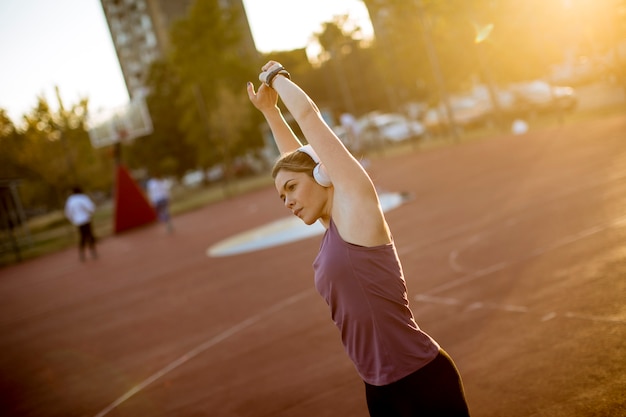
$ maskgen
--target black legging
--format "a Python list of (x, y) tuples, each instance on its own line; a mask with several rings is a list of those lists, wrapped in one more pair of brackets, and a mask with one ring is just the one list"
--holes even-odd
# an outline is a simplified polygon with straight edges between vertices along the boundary
[(82, 254), (86, 245), (88, 245), (91, 251), (94, 252), (95, 250), (95, 238), (93, 234), (92, 229), (91, 223), (87, 223), (79, 226), (80, 239), (79, 244), (79, 249)]
[(400, 380), (384, 386), (374, 386), (366, 383), (366, 395), (369, 412), (371, 417), (414, 417), (423, 416), (434, 417), (439, 416), (444, 417), (469, 417), (469, 412), (460, 375), (453, 361), (445, 351), (440, 350), (438, 356), (431, 362), (424, 367)]

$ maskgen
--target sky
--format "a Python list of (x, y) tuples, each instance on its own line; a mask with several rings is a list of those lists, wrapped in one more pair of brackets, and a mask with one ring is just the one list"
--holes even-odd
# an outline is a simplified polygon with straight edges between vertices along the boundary
[[(58, 86), (64, 105), (71, 106), (84, 97), (89, 97), (91, 111), (114, 108), (125, 104), (129, 99), (101, 5), (99, 0), (0, 0), (0, 108), (5, 109), (14, 123), (18, 123), (22, 116), (35, 107), (39, 96), (45, 97), (52, 106), (56, 108), (55, 86)], [(367, 10), (360, 0), (243, 0), (257, 49), (263, 52), (290, 50), (307, 46), (313, 33), (319, 32), (322, 22), (330, 21), (333, 16), (346, 14), (358, 21), (365, 33), (371, 33)]]

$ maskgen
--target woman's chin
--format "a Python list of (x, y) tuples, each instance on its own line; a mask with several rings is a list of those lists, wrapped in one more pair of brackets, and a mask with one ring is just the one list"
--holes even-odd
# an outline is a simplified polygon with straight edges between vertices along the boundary
[(303, 223), (304, 223), (309, 226), (313, 224), (318, 220), (316, 219), (310, 219), (302, 218)]

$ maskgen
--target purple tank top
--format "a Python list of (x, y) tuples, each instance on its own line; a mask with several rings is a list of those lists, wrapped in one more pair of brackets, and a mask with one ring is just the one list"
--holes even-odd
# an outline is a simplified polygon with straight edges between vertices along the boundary
[(416, 371), (434, 359), (439, 352), (439, 345), (417, 325), (410, 310), (402, 268), (393, 243), (372, 247), (363, 247), (345, 242), (340, 236), (332, 219), (329, 227), (324, 235), (319, 253), (314, 262), (315, 286), (330, 307), (332, 319), (339, 329), (344, 347), (362, 379), (369, 384), (378, 386), (390, 384)]

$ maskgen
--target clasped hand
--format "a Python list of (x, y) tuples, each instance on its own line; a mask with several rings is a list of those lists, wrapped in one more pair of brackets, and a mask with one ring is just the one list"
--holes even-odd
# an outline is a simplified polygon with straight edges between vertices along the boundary
[(275, 61), (270, 60), (262, 67), (262, 71), (259, 75), (259, 80), (265, 84), (267, 84), (267, 78), (270, 73), (275, 70), (279, 68), (283, 68), (281, 64)]
[(262, 68), (261, 72), (259, 75), (259, 79), (262, 83), (257, 91), (255, 93), (254, 84), (248, 81), (247, 88), (248, 96), (253, 105), (260, 111), (263, 112), (276, 107), (277, 103), (278, 95), (275, 90), (267, 86), (265, 82), (268, 74), (272, 72), (275, 69), (281, 66), (281, 64), (275, 61), (268, 61)]

